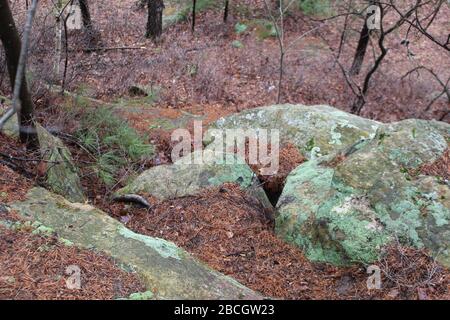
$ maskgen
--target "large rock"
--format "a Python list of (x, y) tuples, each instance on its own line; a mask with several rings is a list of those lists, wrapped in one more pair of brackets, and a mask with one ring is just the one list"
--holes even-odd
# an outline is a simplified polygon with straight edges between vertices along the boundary
[(172, 165), (163, 165), (157, 166), (145, 171), (133, 181), (125, 187), (117, 191), (116, 195), (138, 194), (151, 195), (163, 200), (197, 194), (205, 188), (213, 186), (218, 186), (224, 183), (237, 183), (244, 189), (248, 190), (254, 196), (259, 199), (265, 207), (270, 208), (271, 205), (256, 176), (250, 168), (243, 160), (232, 154), (224, 153), (215, 153), (211, 151), (205, 151), (203, 154), (203, 160), (202, 164), (194, 164), (195, 156), (201, 153), (201, 151), (197, 151), (180, 159)]
[(78, 175), (78, 169), (73, 162), (71, 154), (69, 150), (60, 139), (54, 136), (36, 122), (36, 127), (40, 148), (40, 152), (43, 159), (47, 163), (46, 177), (46, 181), (52, 191), (61, 195), (74, 202), (85, 202), (85, 197), (82, 188), (80, 179)]
[(152, 293), (152, 297), (159, 299), (259, 299), (263, 297), (245, 287), (236, 281), (209, 268), (195, 260), (186, 252), (170, 242), (160, 239), (137, 234), (128, 229), (105, 213), (89, 205), (70, 202), (61, 197), (41, 188), (35, 188), (29, 191), (26, 201), (11, 203), (10, 207), (23, 217), (37, 221), (56, 233), (60, 237), (78, 246), (103, 252), (136, 271), (141, 275), (146, 286)]
[(288, 176), (286, 184), (277, 206), (276, 232), (280, 237), (302, 248), (310, 260), (326, 262), (341, 265), (357, 262), (369, 263), (377, 260), (381, 249), (387, 244), (397, 239), (402, 243), (420, 248), (425, 247), (431, 250), (443, 264), (450, 266), (450, 191), (448, 183), (442, 179), (415, 173), (422, 165), (439, 159), (448, 147), (450, 136), (450, 125), (442, 123), (417, 120), (408, 120), (392, 124), (382, 125), (373, 139), (357, 143), (354, 146), (335, 154), (308, 161), (297, 168)]
[(17, 116), (15, 113), (11, 118), (7, 121), (2, 129), (2, 132), (8, 136), (15, 138), (18, 138), (19, 136), (19, 128)]
[[(280, 137), (281, 143), (289, 142), (294, 144), (306, 158), (311, 158), (311, 154), (316, 155), (325, 155), (340, 149), (348, 147), (363, 138), (368, 138), (373, 137), (380, 123), (359, 117), (325, 105), (309, 106), (284, 104), (250, 109), (218, 120), (209, 127), (215, 129), (245, 129), (249, 128), (262, 129), (276, 129), (280, 130)], [(206, 133), (205, 143), (208, 144), (212, 142), (211, 133)]]

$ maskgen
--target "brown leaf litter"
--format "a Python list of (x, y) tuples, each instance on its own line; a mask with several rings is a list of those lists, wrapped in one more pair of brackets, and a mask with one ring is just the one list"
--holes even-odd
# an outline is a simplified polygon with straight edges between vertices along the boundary
[[(112, 259), (102, 254), (62, 244), (54, 237), (47, 237), (31, 234), (29, 230), (13, 231), (0, 226), (0, 299), (77, 299), (115, 299), (129, 296), (131, 293), (145, 291), (145, 289), (136, 275), (122, 270), (118, 266)], [(71, 275), (66, 272), (69, 266), (78, 266), (81, 277), (81, 289), (71, 289), (65, 284)]]
[(366, 282), (369, 276), (364, 266), (340, 268), (324, 264), (312, 263), (306, 259), (301, 251), (277, 238), (271, 221), (263, 215), (259, 203), (250, 197), (236, 185), (226, 184), (204, 191), (199, 195), (164, 201), (156, 201), (152, 199), (153, 206), (151, 210), (140, 209), (122, 204), (113, 204), (108, 212), (113, 216), (125, 222), (128, 227), (136, 232), (173, 241), (216, 270), (233, 277), (245, 285), (270, 297), (289, 299), (417, 299), (427, 297), (431, 299), (443, 299), (449, 297), (449, 271), (436, 264), (424, 251), (396, 246), (387, 250), (378, 264), (382, 271), (382, 290), (368, 290)]

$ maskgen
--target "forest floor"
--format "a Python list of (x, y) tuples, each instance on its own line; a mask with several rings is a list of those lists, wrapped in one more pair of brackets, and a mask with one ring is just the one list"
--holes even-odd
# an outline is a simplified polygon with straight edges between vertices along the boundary
[[(109, 48), (120, 47), (135, 48), (89, 52), (82, 51), (86, 46), (83, 36), (76, 31), (69, 31), (66, 88), (70, 91), (117, 103), (129, 97), (129, 88), (140, 85), (148, 94), (145, 105), (184, 110), (196, 110), (203, 113), (211, 109), (224, 113), (276, 103), (279, 62), (278, 40), (264, 29), (268, 22), (262, 0), (241, 0), (232, 6), (228, 23), (223, 23), (220, 5), (211, 5), (210, 9), (197, 13), (195, 33), (190, 31), (190, 17), (166, 29), (159, 43), (155, 44), (143, 36), (147, 10), (137, 8), (135, 0), (126, 0), (110, 5), (109, 1), (99, 0), (92, 9), (94, 24), (101, 34), (101, 46)], [(412, 73), (409, 77), (402, 78), (407, 72), (419, 66), (424, 66), (433, 70), (443, 82), (450, 78), (450, 54), (424, 37), (410, 35), (408, 48), (402, 43), (408, 28), (404, 25), (386, 39), (388, 54), (372, 80), (362, 116), (387, 122), (410, 118), (441, 119), (450, 122), (449, 102), (444, 96), (437, 100), (427, 112), (427, 105), (442, 89), (437, 81), (426, 71)], [(285, 43), (291, 47), (286, 54), (281, 101), (286, 103), (327, 104), (348, 111), (354, 99), (354, 95), (348, 86), (335, 58), (340, 44), (343, 19), (335, 19), (298, 41), (298, 37), (317, 26), (319, 17), (312, 17), (293, 9), (285, 19)], [(53, 47), (54, 34), (43, 8), (36, 21), (38, 37), (32, 46), (31, 64), (33, 77), (48, 81), (52, 79), (51, 68), (54, 52), (48, 49)], [(351, 18), (340, 55), (340, 62), (346, 68), (350, 67), (358, 39), (362, 21)], [(446, 7), (436, 18), (429, 31), (439, 36), (450, 33), (450, 8)], [(372, 66), (378, 50), (369, 48), (360, 76), (352, 80), (360, 84), (364, 76)], [(386, 25), (392, 24), (395, 19), (389, 14), (385, 17)], [(166, 2), (166, 12), (172, 11), (172, 3), (180, 0)], [(376, 32), (370, 41), (376, 46), (377, 37)], [(62, 69), (66, 60), (64, 56), (60, 64)], [(0, 88), (8, 85), (0, 83)]]
[[(7, 221), (16, 225), (10, 226), (0, 225), (0, 299), (95, 299), (99, 300), (125, 298), (133, 293), (146, 291), (140, 279), (134, 274), (125, 271), (114, 261), (109, 257), (91, 250), (84, 250), (60, 241), (53, 235), (35, 233), (33, 228), (13, 212), (7, 211), (2, 203), (24, 200), (26, 193), (31, 187), (39, 182), (39, 161), (33, 161), (26, 152), (24, 146), (0, 133), (0, 153), (7, 154), (14, 158), (28, 159), (23, 161), (20, 169), (13, 166), (14, 170), (10, 167), (14, 159), (6, 162), (6, 157), (0, 157), (0, 221)], [(69, 266), (77, 266), (80, 271), (80, 289), (74, 289), (66, 284), (71, 274)]]
[[(394, 245), (386, 250), (376, 264), (381, 267), (382, 290), (368, 290), (367, 285), (368, 275), (364, 265), (344, 268), (308, 261), (301, 251), (276, 237), (273, 223), (264, 212), (259, 203), (236, 185), (227, 184), (204, 191), (198, 195), (171, 200), (161, 201), (152, 198), (148, 199), (152, 206), (150, 210), (131, 205), (104, 200), (104, 190), (99, 180), (84, 177), (84, 184), (95, 182), (90, 194), (90, 201), (135, 232), (172, 241), (218, 271), (231, 276), (250, 288), (270, 297), (288, 299), (450, 299), (450, 271), (438, 265), (425, 251)], [(23, 221), (12, 212), (7, 212), (0, 204), (0, 215), (3, 220), (22, 222), (20, 229), (12, 230), (0, 225), (0, 270), (3, 275), (0, 279), (0, 299), (112, 299), (125, 297), (132, 293), (145, 290), (136, 275), (125, 272), (111, 259), (95, 252), (65, 245), (52, 236), (30, 233)], [(38, 161), (25, 161), (21, 174), (0, 163), (0, 196), (5, 203), (24, 199), (26, 192), (34, 185), (42, 183)], [(0, 152), (4, 154), (14, 148), (14, 157), (28, 159), (24, 146), (0, 134)], [(82, 271), (82, 290), (68, 290), (66, 268), (70, 265), (78, 265)], [(286, 169), (303, 160), (287, 147), (280, 166)], [(448, 158), (444, 158), (426, 170), (432, 170), (448, 164)]]
[[(139, 49), (84, 52), (82, 36), (70, 32), (66, 89), (81, 96), (98, 99), (100, 103), (113, 105), (122, 117), (141, 133), (149, 135), (149, 139), (157, 148), (157, 157), (150, 162), (140, 164), (140, 170), (156, 165), (170, 163), (170, 130), (160, 125), (160, 118), (175, 120), (190, 115), (184, 126), (191, 130), (194, 116), (200, 116), (205, 126), (221, 117), (246, 109), (275, 103), (278, 68), (278, 49), (276, 39), (262, 30), (264, 11), (259, 0), (243, 0), (233, 8), (227, 24), (222, 23), (221, 12), (214, 7), (198, 14), (195, 34), (190, 32), (189, 19), (168, 28), (157, 46), (144, 38), (145, 11), (137, 8), (134, 0), (125, 0), (110, 5), (110, 1), (100, 0), (92, 12), (96, 28), (102, 33), (102, 45), (106, 47), (137, 47)], [(309, 262), (299, 250), (281, 241), (275, 236), (273, 224), (249, 196), (234, 185), (226, 185), (205, 191), (195, 196), (165, 201), (150, 199), (153, 209), (147, 210), (124, 204), (111, 204), (107, 195), (122, 185), (123, 181), (110, 188), (94, 175), (82, 175), (82, 182), (91, 202), (136, 232), (173, 241), (213, 268), (233, 277), (248, 287), (275, 298), (298, 299), (450, 299), (450, 272), (437, 265), (424, 251), (395, 246), (388, 249), (377, 264), (382, 267), (383, 290), (367, 290), (368, 275), (364, 266), (341, 268)], [(30, 234), (27, 230), (12, 231), (0, 226), (0, 275), (0, 299), (54, 298), (109, 299), (124, 297), (133, 292), (142, 291), (142, 286), (136, 277), (123, 271), (115, 262), (100, 254), (63, 245), (51, 237)], [(375, 77), (362, 116), (387, 122), (408, 118), (440, 119), (449, 109), (448, 101), (440, 98), (427, 113), (425, 107), (440, 89), (438, 84), (424, 72), (403, 80), (401, 76), (418, 65), (425, 65), (439, 73), (443, 79), (450, 77), (450, 57), (422, 38), (412, 39), (409, 49), (415, 54), (408, 57), (406, 48), (400, 44), (404, 33), (399, 31), (389, 39), (390, 54)], [(328, 104), (348, 111), (353, 97), (329, 48), (338, 48), (340, 35), (337, 21), (329, 23), (320, 33), (313, 33), (292, 47), (286, 58), (285, 80), (282, 91), (283, 103)], [(1, 203), (22, 199), (31, 186), (43, 183), (44, 169), (37, 155), (27, 153), (23, 145), (0, 134), (0, 170), (0, 215), (14, 221), (14, 214), (3, 211)], [(39, 119), (59, 134), (72, 134), (79, 122), (58, 109), (64, 101), (43, 89), (39, 81), (31, 79)], [(53, 32), (42, 13), (37, 16), (40, 37), (33, 43), (30, 61), (31, 74), (46, 80), (51, 79), (51, 70)], [(276, 193), (288, 172), (305, 159), (289, 146), (282, 148), (280, 175), (264, 182)], [(315, 26), (315, 22), (300, 12), (294, 12), (286, 21), (287, 43), (291, 41)], [(65, 267), (77, 263), (83, 270), (85, 286), (78, 293), (66, 289)], [(350, 31), (340, 59), (347, 67), (351, 64), (358, 33)], [(446, 157), (422, 170), (450, 174), (449, 152)], [(89, 156), (74, 143), (69, 147), (80, 165)], [(449, 14), (437, 17), (438, 24), (450, 29)], [(147, 90), (144, 96), (132, 96), (129, 89), (138, 86)], [(8, 95), (7, 84), (0, 69), (0, 93)], [(247, 26), (246, 32), (237, 33), (234, 27), (238, 22)], [(371, 53), (365, 64), (363, 74), (373, 60)], [(236, 47), (233, 42), (238, 40), (243, 47)], [(79, 105), (90, 104), (80, 100)], [(449, 115), (442, 120), (450, 122)]]

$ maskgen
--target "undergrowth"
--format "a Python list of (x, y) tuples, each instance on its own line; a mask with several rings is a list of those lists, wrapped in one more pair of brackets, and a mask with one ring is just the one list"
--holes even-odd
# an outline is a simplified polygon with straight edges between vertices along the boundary
[(298, 0), (298, 5), (299, 9), (305, 13), (305, 14), (315, 16), (327, 16), (331, 15), (332, 9), (330, 0)]
[(146, 143), (146, 137), (140, 135), (123, 120), (113, 113), (111, 108), (98, 107), (100, 108), (90, 108), (82, 113), (80, 121), (81, 127), (76, 133), (78, 141), (93, 157), (95, 161), (91, 168), (106, 185), (110, 186), (116, 183), (118, 179), (118, 173), (122, 168), (131, 169), (144, 160), (152, 158), (154, 151), (154, 147), (150, 144)]
[[(213, 8), (217, 8), (222, 6), (221, 2), (220, 2), (213, 0), (197, 0), (196, 3), (196, 8), (195, 12), (198, 13), (205, 10)], [(186, 20), (191, 17), (192, 10), (193, 6), (193, 2), (189, 2), (189, 3), (180, 13), (181, 20)]]

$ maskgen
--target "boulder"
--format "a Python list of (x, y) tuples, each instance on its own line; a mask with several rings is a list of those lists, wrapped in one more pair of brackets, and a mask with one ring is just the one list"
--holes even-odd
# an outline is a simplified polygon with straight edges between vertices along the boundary
[[(211, 186), (218, 186), (225, 183), (236, 183), (256, 197), (267, 208), (271, 208), (270, 202), (260, 185), (257, 177), (246, 163), (234, 154), (222, 153), (216, 153), (208, 150), (203, 153), (202, 151), (197, 151), (182, 158), (173, 164), (157, 166), (145, 171), (129, 184), (115, 193), (116, 197), (130, 194), (151, 195), (161, 200), (194, 195)], [(200, 164), (194, 164), (194, 156), (203, 155), (203, 162)]]
[(6, 135), (14, 138), (18, 138), (19, 136), (19, 128), (17, 116), (15, 113), (11, 118), (7, 121), (2, 129), (2, 132)]
[[(245, 129), (249, 128), (262, 129), (278, 129), (280, 132), (280, 142), (285, 143), (289, 142), (295, 145), (306, 158), (310, 158), (316, 156), (325, 155), (350, 146), (361, 139), (365, 139), (373, 137), (381, 123), (353, 115), (326, 105), (309, 106), (285, 104), (283, 105), (276, 105), (250, 109), (241, 112), (218, 120), (210, 126), (210, 129)], [(210, 144), (213, 138), (211, 132), (205, 134), (205, 143)]]
[(448, 182), (439, 177), (426, 176), (420, 173), (421, 166), (439, 159), (447, 149), (450, 138), (450, 125), (433, 121), (407, 120), (396, 123), (381, 125), (373, 138), (358, 142), (354, 145), (339, 152), (311, 160), (299, 166), (288, 176), (286, 185), (277, 204), (276, 232), (281, 238), (302, 248), (310, 260), (345, 265), (357, 262), (370, 263), (377, 260), (383, 247), (392, 242), (396, 241), (419, 248), (427, 248), (445, 265), (450, 266), (450, 190)]
[(9, 204), (10, 208), (24, 218), (36, 221), (54, 231), (58, 236), (79, 247), (97, 250), (111, 256), (127, 268), (136, 271), (142, 278), (148, 291), (146, 296), (157, 299), (261, 299), (261, 296), (232, 279), (209, 268), (191, 257), (187, 252), (170, 242), (157, 238), (150, 237), (135, 233), (105, 213), (87, 204), (69, 202), (61, 196), (52, 193), (42, 188), (34, 188), (29, 191), (26, 201)]
[(75, 202), (84, 202), (85, 200), (77, 167), (74, 165), (71, 154), (68, 148), (64, 145), (60, 139), (54, 136), (45, 129), (40, 124), (36, 123), (36, 127), (40, 148), (41, 155), (47, 166), (46, 175), (46, 182), (51, 190), (56, 193), (64, 196), (68, 199)]

